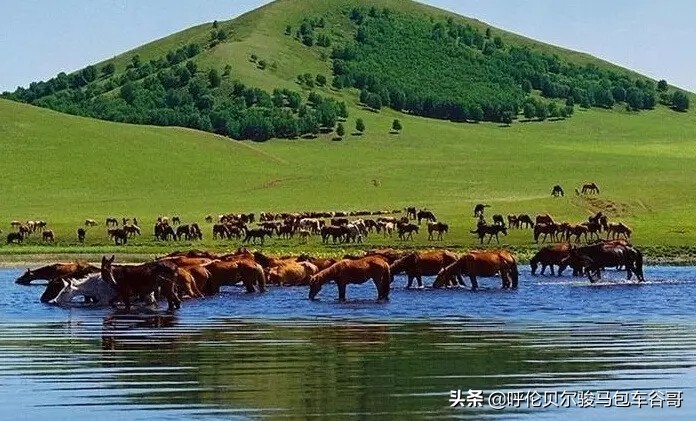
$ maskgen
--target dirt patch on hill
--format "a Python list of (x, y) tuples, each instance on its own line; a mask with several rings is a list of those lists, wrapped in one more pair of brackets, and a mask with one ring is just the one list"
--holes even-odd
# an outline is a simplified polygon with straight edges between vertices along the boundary
[(598, 197), (580, 197), (579, 200), (582, 206), (592, 213), (601, 212), (611, 217), (618, 217), (627, 216), (632, 214), (632, 208), (630, 204)]

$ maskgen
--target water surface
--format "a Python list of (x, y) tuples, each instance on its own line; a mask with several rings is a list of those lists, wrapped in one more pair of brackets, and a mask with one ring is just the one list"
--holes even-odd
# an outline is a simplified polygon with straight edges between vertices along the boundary
[[(696, 415), (696, 370), (696, 321), (693, 316), (696, 268), (650, 267), (645, 270), (649, 281), (641, 285), (626, 282), (619, 273), (597, 286), (580, 279), (530, 276), (523, 270), (519, 291), (500, 291), (500, 281), (483, 280), (483, 290), (404, 290), (405, 279), (397, 277), (389, 303), (375, 303), (376, 292), (373, 285), (348, 286), (348, 304), (337, 303), (335, 286), (324, 287), (317, 302), (308, 301), (306, 288), (273, 288), (266, 294), (245, 295), (240, 289), (229, 288), (217, 297), (184, 302), (181, 310), (171, 315), (160, 309), (141, 309), (135, 314), (121, 314), (109, 309), (52, 307), (38, 302), (43, 286), (24, 287), (12, 284), (20, 270), (0, 270), (0, 282), (5, 292), (0, 299), (0, 419), (247, 419), (251, 418), (294, 419), (318, 418), (331, 419), (512, 418), (651, 419), (662, 417), (693, 419)], [(450, 408), (450, 391), (455, 389), (510, 392), (537, 391), (683, 391), (682, 408), (582, 408), (534, 410), (507, 408)]]

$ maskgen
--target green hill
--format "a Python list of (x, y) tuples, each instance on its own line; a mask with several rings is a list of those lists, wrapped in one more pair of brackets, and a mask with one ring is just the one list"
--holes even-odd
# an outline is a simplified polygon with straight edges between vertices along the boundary
[[(238, 142), (222, 136), (189, 129), (125, 124), (74, 116), (0, 99), (0, 165), (5, 171), (0, 184), (0, 218), (7, 233), (10, 220), (45, 219), (57, 233), (58, 245), (39, 247), (37, 238), (32, 238), (33, 247), (0, 246), (1, 253), (61, 250), (101, 251), (107, 242), (103, 225), (89, 230), (87, 247), (62, 247), (75, 244), (74, 231), (86, 217), (101, 221), (107, 216), (137, 216), (146, 232), (125, 249), (152, 252), (163, 250), (151, 240), (150, 227), (157, 215), (181, 214), (183, 221), (201, 221), (207, 213), (266, 211), (388, 209), (410, 206), (427, 207), (453, 227), (445, 245), (473, 246), (471, 207), (477, 202), (491, 203), (490, 213), (551, 213), (559, 219), (578, 222), (599, 209), (632, 226), (639, 245), (683, 246), (696, 240), (695, 206), (687, 193), (696, 187), (692, 174), (696, 157), (693, 110), (682, 114), (658, 103), (653, 110), (628, 111), (625, 103), (586, 109), (575, 105), (572, 118), (526, 122), (521, 113), (510, 127), (496, 122), (472, 124), (416, 116), (386, 107), (377, 112), (359, 104), (360, 90), (353, 88), (314, 87), (313, 92), (347, 105), (346, 136), (334, 142), (335, 133), (321, 133), (314, 139), (276, 140), (264, 143)], [(275, 88), (298, 92), (309, 116), (321, 108), (307, 98), (312, 89), (298, 84), (297, 75), (306, 73), (332, 76), (331, 50), (357, 29), (350, 19), (351, 10), (359, 5), (369, 17), (370, 1), (308, 1), (282, 0), (216, 26), (229, 36), (210, 49), (212, 23), (201, 25), (144, 46), (95, 66), (99, 73), (107, 63), (115, 63), (113, 77), (101, 76), (80, 89), (81, 93), (125, 74), (135, 54), (143, 64), (194, 43), (203, 47), (191, 58), (204, 78), (209, 69), (231, 66), (230, 76), (218, 88), (233, 97), (234, 80), (271, 93)], [(549, 46), (492, 28), (492, 39), (499, 35), (505, 48), (527, 46), (532, 51), (556, 55), (559, 60), (577, 65), (593, 64), (595, 69), (654, 84), (648, 79), (589, 56)], [(432, 16), (435, 22), (467, 24), (485, 34), (488, 25), (416, 3), (395, 0), (379, 3), (402, 16)], [(333, 47), (308, 47), (295, 35), (304, 20), (324, 17), (324, 27), (313, 28), (315, 38), (328, 30)], [(587, 181), (597, 181), (603, 192), (596, 198), (575, 196), (572, 189)], [(530, 231), (514, 231), (503, 241), (517, 246), (531, 246)], [(210, 240), (210, 227), (206, 225), (204, 246), (222, 248), (239, 245)], [(560, 182), (569, 194), (563, 199), (550, 199), (550, 188)], [(539, 102), (563, 102), (535, 90), (528, 96)], [(119, 87), (95, 95), (105, 101), (120, 97)], [(357, 119), (363, 119), (367, 128), (363, 136), (352, 135)], [(399, 243), (379, 236), (371, 236), (368, 245)], [(390, 134), (393, 119), (399, 119), (404, 127), (400, 134)], [(273, 239), (272, 247), (287, 247), (297, 241)], [(430, 244), (421, 232), (416, 244)], [(266, 60), (266, 70), (259, 69), (259, 60)]]

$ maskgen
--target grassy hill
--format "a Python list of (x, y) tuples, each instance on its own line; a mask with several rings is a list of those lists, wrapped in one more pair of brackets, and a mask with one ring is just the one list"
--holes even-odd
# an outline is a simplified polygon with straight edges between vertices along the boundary
[[(31, 247), (0, 245), (0, 253), (122, 250), (153, 253), (177, 246), (155, 244), (151, 238), (151, 225), (158, 214), (179, 214), (185, 222), (201, 222), (207, 213), (314, 210), (392, 209), (407, 206), (427, 207), (453, 227), (445, 246), (474, 247), (472, 206), (480, 201), (493, 205), (489, 213), (550, 213), (560, 219), (578, 222), (599, 209), (633, 226), (637, 244), (672, 247), (689, 245), (696, 240), (696, 206), (689, 194), (696, 186), (692, 173), (696, 165), (695, 117), (693, 111), (678, 113), (660, 105), (653, 111), (629, 112), (619, 105), (611, 109), (577, 109), (571, 120), (518, 123), (506, 128), (496, 123), (467, 124), (417, 117), (384, 108), (378, 114), (359, 105), (357, 89), (337, 90), (316, 88), (323, 95), (345, 101), (349, 108), (348, 133), (342, 142), (332, 141), (333, 133), (310, 140), (276, 140), (264, 143), (240, 142), (190, 129), (129, 125), (68, 115), (0, 99), (0, 166), (5, 172), (0, 184), (0, 228), (8, 232), (10, 220), (46, 219), (59, 238), (55, 246), (39, 246), (36, 237), (30, 240)], [(307, 47), (283, 33), (288, 22), (301, 22), (307, 11), (329, 18), (356, 4), (372, 4), (365, 0), (308, 1), (280, 0), (218, 26), (232, 31), (229, 39), (195, 56), (198, 68), (232, 66), (232, 75), (251, 87), (299, 89), (297, 75), (305, 72), (331, 74), (331, 63), (321, 55), (321, 49)], [(138, 216), (145, 233), (125, 248), (108, 247), (103, 225), (89, 230), (87, 246), (75, 247), (75, 230), (86, 217), (102, 221), (107, 216)], [(206, 42), (212, 27), (208, 22), (114, 58), (118, 73), (136, 53), (145, 61), (195, 41)], [(589, 56), (553, 47), (495, 29), (506, 43), (520, 43), (579, 63), (590, 62), (602, 68), (624, 70)], [(445, 18), (454, 15), (416, 3), (392, 0), (379, 3), (404, 13), (423, 12)], [(572, 189), (587, 181), (597, 181), (603, 193), (596, 198), (575, 196)], [(530, 231), (513, 231), (503, 242), (522, 247), (532, 246)], [(210, 240), (210, 227), (204, 223), (205, 242), (199, 247), (234, 248), (239, 244)], [(569, 194), (564, 199), (551, 199), (550, 188), (559, 182)], [(351, 136), (357, 117), (364, 120), (368, 129), (363, 136)], [(248, 59), (252, 53), (276, 66), (262, 70)], [(398, 117), (405, 128), (400, 135), (390, 134), (391, 122)], [(367, 245), (394, 244), (399, 242), (372, 235)], [(269, 246), (286, 249), (297, 241), (273, 239)], [(454, 18), (485, 30), (486, 24), (461, 17)], [(415, 245), (431, 245), (421, 232)]]

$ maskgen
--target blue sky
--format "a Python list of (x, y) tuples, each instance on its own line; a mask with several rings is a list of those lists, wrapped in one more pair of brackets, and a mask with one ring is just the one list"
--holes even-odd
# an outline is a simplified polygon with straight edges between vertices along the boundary
[[(56, 1), (34, 0), (3, 0), (0, 9), (3, 19), (0, 29), (0, 91), (9, 90), (32, 81), (50, 78), (59, 72), (75, 70), (198, 23), (231, 18), (268, 2), (261, 0), (66, 0)], [(673, 0), (662, 2), (654, 0), (587, 0), (575, 2), (552, 0), (427, 0), (426, 3), (485, 21), (495, 26), (552, 44), (586, 52), (659, 79), (664, 78), (674, 85), (696, 92), (696, 56), (693, 45), (696, 41), (696, 26), (692, 23), (696, 14), (696, 2), (689, 0)]]

